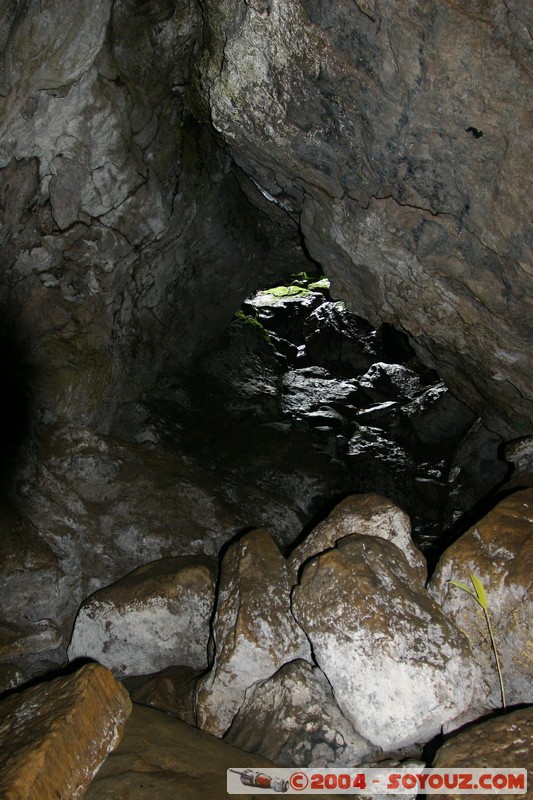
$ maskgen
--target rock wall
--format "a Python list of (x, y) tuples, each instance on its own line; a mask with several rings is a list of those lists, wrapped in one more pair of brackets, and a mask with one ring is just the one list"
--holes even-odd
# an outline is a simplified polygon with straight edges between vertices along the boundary
[[(532, 420), (531, 366), (530, 155), (526, 98), (531, 87), (531, 12), (516, 0), (470, 4), (409, 1), (400, 7), (384, 1), (268, 0), (216, 2), (212, 0), (105, 0), (68, 3), (5, 0), (0, 6), (0, 197), (3, 209), (1, 297), (4, 321), (17, 350), (27, 357), (32, 388), (49, 415), (75, 417), (108, 429), (117, 402), (151, 389), (225, 327), (242, 299), (274, 272), (288, 272), (306, 262), (298, 239), (330, 275), (335, 293), (371, 322), (386, 321), (411, 334), (423, 359), (436, 366), (451, 388), (507, 439), (530, 432)], [(214, 126), (222, 147), (211, 138)]]
[(491, 427), (510, 439), (531, 429), (533, 414), (531, 384), (531, 218), (529, 180), (531, 169), (526, 96), (531, 92), (531, 36), (533, 13), (517, 0), (465, 3), (410, 0), (399, 5), (381, 0), (230, 0), (226, 3), (202, 0), (205, 45), (194, 61), (198, 108), (220, 133), (230, 154), (270, 201), (298, 220), (308, 251), (328, 272), (334, 292), (348, 301), (353, 311), (370, 320), (389, 322), (413, 335), (420, 355), (437, 368), (452, 390), (481, 414)]
[(279, 271), (280, 251), (287, 262), (303, 260), (295, 228), (269, 219), (247, 203), (231, 161), (214, 143), (210, 132), (191, 117), (186, 103), (189, 63), (199, 32), (200, 11), (194, 0), (155, 0), (149, 4), (128, 0), (63, 3), (1, 2), (0, 122), (0, 202), (4, 213), (1, 232), (3, 267), (0, 278), (0, 298), (6, 335), (4, 362), (16, 350), (16, 358), (27, 362), (26, 378), (44, 422), (66, 416), (108, 431), (117, 405), (151, 388), (228, 324), (234, 311), (269, 270)]

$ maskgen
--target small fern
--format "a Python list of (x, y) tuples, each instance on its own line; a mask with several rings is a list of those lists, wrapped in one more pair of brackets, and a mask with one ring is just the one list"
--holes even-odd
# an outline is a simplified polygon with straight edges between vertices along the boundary
[(503, 708), (506, 708), (506, 703), (504, 687), (497, 649), (490, 620), (487, 595), (484, 587), (480, 579), (472, 574), (470, 576), (474, 591), (462, 583), (458, 581), (450, 579), (448, 582), (456, 586), (469, 594), (473, 597), (483, 610), (487, 624), (491, 642), (492, 649), (495, 657), (496, 666), (498, 674)]

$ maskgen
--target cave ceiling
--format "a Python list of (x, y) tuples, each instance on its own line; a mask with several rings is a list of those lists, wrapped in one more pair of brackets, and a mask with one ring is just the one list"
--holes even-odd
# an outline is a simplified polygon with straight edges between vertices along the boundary
[(244, 298), (269, 280), (302, 269), (310, 258), (330, 276), (333, 293), (374, 325), (385, 321), (408, 334), (419, 354), (488, 425), (509, 440), (530, 433), (533, 425), (531, 277), (531, 92), (533, 12), (519, 0), (465, 3), (412, 0), (399, 4), (378, 0), (236, 0), (70, 1), (0, 1), (0, 186), (2, 254), (1, 297), (5, 327), (26, 361), (40, 412), (49, 418), (76, 418), (106, 430), (119, 404), (142, 395), (221, 334)]

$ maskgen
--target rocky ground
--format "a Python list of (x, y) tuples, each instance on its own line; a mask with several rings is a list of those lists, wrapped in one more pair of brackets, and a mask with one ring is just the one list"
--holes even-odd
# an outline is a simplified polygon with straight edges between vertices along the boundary
[[(135, 703), (165, 712), (182, 721), (172, 723), (153, 710), (138, 708), (127, 724), (124, 742), (102, 769), (87, 796), (108, 797), (125, 785), (133, 798), (148, 790), (161, 798), (194, 779), (193, 748), (213, 749), (215, 762), (249, 764), (245, 751), (282, 766), (345, 766), (439, 762), (452, 747), (453, 736), (466, 722), (484, 725), (506, 703), (509, 710), (531, 702), (531, 640), (533, 497), (529, 489), (500, 488), (500, 501), (485, 517), (479, 508), (497, 503), (496, 489), (511, 468), (500, 458), (501, 442), (415, 356), (404, 338), (385, 328), (377, 331), (330, 298), (327, 282), (306, 279), (256, 294), (247, 302), (218, 346), (145, 403), (123, 407), (109, 436), (99, 436), (79, 426), (50, 427), (38, 482), (20, 492), (26, 517), (14, 506), (5, 520), (3, 582), (12, 608), (4, 607), (2, 682), (7, 720), (26, 678), (67, 658), (72, 669), (90, 658), (124, 680)], [(471, 586), (472, 574), (486, 587), (504, 683), (500, 682), (486, 623), (476, 603), (450, 579)], [(170, 774), (145, 780), (138, 764), (146, 730), (154, 728), (153, 758)], [(511, 447), (517, 485), (529, 464), (526, 443)], [(167, 754), (169, 736), (191, 737), (178, 764)], [(121, 736), (86, 746), (102, 763)], [(52, 745), (28, 724), (22, 735), (47, 754)], [(23, 762), (7, 783), (40, 784)], [(31, 689), (46, 710), (52, 682)], [(240, 750), (218, 751), (212, 736)], [(500, 745), (512, 761), (513, 746), (504, 735)], [(76, 756), (89, 776), (95, 769), (85, 756)], [(29, 609), (24, 596), (32, 586), (36, 602)], [(527, 712), (515, 712), (526, 729), (531, 724)], [(176, 493), (177, 475), (191, 491)], [(117, 580), (116, 560), (128, 574)], [(226, 509), (218, 519), (209, 510)]]

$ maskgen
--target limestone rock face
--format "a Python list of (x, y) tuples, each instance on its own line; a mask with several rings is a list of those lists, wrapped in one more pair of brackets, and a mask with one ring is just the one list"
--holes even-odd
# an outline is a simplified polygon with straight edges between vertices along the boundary
[(277, 764), (285, 766), (309, 766), (322, 767), (355, 766), (369, 760), (377, 751), (362, 736), (355, 732), (352, 726), (340, 711), (332, 695), (331, 688), (320, 669), (301, 659), (285, 665), (272, 677), (256, 685), (247, 695), (245, 701), (224, 738), (229, 743), (271, 759)]
[[(247, 753), (157, 710), (135, 706), (127, 725), (123, 739), (117, 751), (110, 756), (97, 775), (85, 795), (86, 800), (115, 800), (119, 797), (126, 797), (132, 800), (175, 800), (180, 797), (189, 800), (227, 800), (226, 769), (236, 767), (251, 768), (268, 773), (274, 765), (268, 760), (260, 756)], [(253, 793), (245, 795), (232, 795), (238, 800), (259, 800), (264, 794)], [(326, 795), (316, 795), (323, 800), (327, 800)]]
[(361, 732), (375, 745), (390, 750), (430, 740), (446, 721), (452, 720), (469, 707), (478, 675), (466, 637), (448, 621), (434, 601), (421, 589), (419, 577), (396, 546), (382, 538), (355, 535), (343, 539), (333, 548), (311, 560), (305, 568), (299, 584), (293, 591), (293, 612), (311, 641), (315, 658), (331, 685), (338, 705), (357, 731)]
[[(26, 516), (3, 502), (0, 517), (0, 588), (2, 597), (0, 615), (4, 621), (17, 624), (37, 623), (54, 609), (54, 599), (59, 593), (60, 582), (64, 576), (55, 553), (39, 536), (36, 528)], [(32, 603), (28, 603), (28, 596), (32, 596)]]
[[(17, 662), (32, 675), (64, 662), (75, 616), (83, 601), (97, 590), (114, 583), (140, 565), (163, 558), (193, 554), (216, 555), (223, 543), (244, 523), (206, 486), (205, 475), (198, 481), (198, 471), (191, 468), (190, 460), (162, 441), (164, 437), (170, 438), (167, 426), (150, 416), (145, 408), (128, 409), (128, 421), (122, 420), (122, 436), (106, 436), (81, 425), (50, 425), (40, 429), (35, 449), (36, 461), (23, 474), (16, 499), (20, 510), (16, 512), (6, 504), (2, 505), (4, 564), (0, 571), (13, 590), (2, 594), (0, 601), (0, 618), (9, 628), (10, 652), (16, 652)], [(40, 592), (33, 606), (19, 600), (32, 591), (32, 579)], [(36, 615), (37, 619), (22, 619), (26, 615)], [(21, 568), (25, 551), (27, 567)], [(3, 658), (13, 660), (6, 650)]]
[(378, 537), (389, 540), (399, 548), (412, 568), (419, 572), (421, 580), (425, 581), (427, 569), (424, 557), (416, 547), (410, 537), (411, 527), (408, 515), (390, 500), (373, 493), (349, 496), (339, 503), (324, 521), (318, 524), (310, 534), (291, 553), (289, 563), (295, 572), (313, 556), (335, 546), (336, 542), (353, 534)]
[(3, 797), (23, 800), (74, 800), (82, 797), (93, 777), (107, 756), (120, 742), (126, 720), (132, 708), (127, 692), (115, 680), (108, 670), (97, 664), (91, 664), (83, 667), (75, 673), (31, 688), (0, 701), (0, 793)]
[(302, 233), (311, 256), (326, 267), (335, 293), (349, 300), (351, 309), (368, 320), (385, 320), (415, 336), (420, 355), (437, 366), (449, 386), (503, 435), (530, 430), (533, 422), (531, 381), (531, 309), (530, 194), (531, 153), (525, 132), (530, 128), (523, 99), (531, 89), (530, 16), (518, 1), (503, 6), (494, 0), (472, 9), (459, 2), (439, 4), (410, 0), (400, 6), (375, 2), (332, 3), (321, 0), (272, 0), (250, 3), (234, 0), (222, 6), (215, 0), (205, 0), (204, 47), (196, 58), (195, 73), (199, 106), (220, 133), (235, 160), (276, 207), (300, 218)]
[[(533, 775), (533, 708), (529, 707), (517, 710), (483, 721), (448, 739), (438, 750), (432, 766), (440, 768), (482, 767), (493, 765), (504, 768), (528, 768), (528, 790), (524, 797), (530, 798)], [(511, 797), (507, 794), (493, 794), (493, 798)], [(459, 797), (459, 795), (448, 794), (447, 797)], [(438, 795), (439, 799), (445, 795)]]
[(0, 659), (26, 667), (28, 663), (26, 657), (29, 650), (52, 657), (61, 643), (61, 634), (56, 620), (62, 614), (63, 606), (62, 596), (67, 580), (57, 555), (49, 545), (39, 537), (38, 529), (24, 513), (19, 511), (12, 505), (4, 501), (1, 505), (0, 522)]
[(4, 324), (11, 328), (27, 359), (36, 406), (54, 419), (70, 418), (108, 430), (117, 406), (151, 387), (163, 373), (183, 362), (226, 327), (234, 311), (255, 286), (258, 250), (265, 274), (279, 272), (279, 243), (290, 265), (304, 261), (294, 222), (287, 219), (281, 228), (247, 204), (230, 159), (214, 146), (211, 133), (192, 118), (185, 99), (190, 59), (200, 28), (200, 9), (195, 0), (154, 0), (148, 9), (137, 0), (62, 3), (47, 5), (31, 0), (25, 4), (3, 3), (0, 80), (0, 197), (4, 215), (0, 227), (3, 245), (3, 268), (0, 276)]
[(199, 727), (220, 737), (225, 733), (243, 702), (246, 690), (258, 681), (268, 678), (285, 663), (298, 658), (310, 659), (309, 643), (290, 611), (290, 583), (285, 561), (268, 531), (261, 529), (247, 534), (228, 549), (222, 562), (216, 612), (213, 624), (214, 658), (211, 670), (197, 685), (197, 720)]
[(500, 688), (486, 622), (482, 610), (474, 600), (461, 590), (448, 583), (451, 578), (471, 587), (469, 575), (473, 574), (481, 580), (486, 590), (491, 621), (503, 675), (507, 705), (533, 702), (533, 489), (525, 489), (507, 497), (444, 552), (428, 587), (430, 594), (441, 604), (443, 611), (469, 638), (475, 659), (480, 665), (484, 680), (491, 687), (489, 707), (499, 707), (501, 703)]
[(216, 560), (200, 556), (163, 559), (140, 567), (116, 583), (97, 592), (85, 601), (79, 610), (68, 651), (69, 658), (89, 657), (99, 661), (119, 676), (151, 673), (170, 665), (180, 665), (201, 669), (207, 666), (207, 646), (209, 635), (209, 623), (214, 603), (216, 568)]

